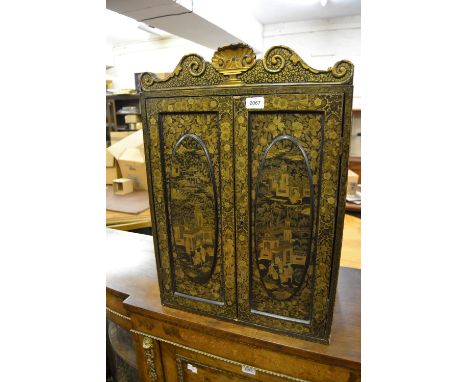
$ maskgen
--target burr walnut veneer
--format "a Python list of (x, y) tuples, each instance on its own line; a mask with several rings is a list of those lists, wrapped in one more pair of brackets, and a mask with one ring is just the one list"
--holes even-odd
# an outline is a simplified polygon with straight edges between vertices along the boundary
[(224, 381), (250, 381), (345, 382), (360, 381), (360, 270), (345, 268), (340, 270), (330, 345), (321, 344), (227, 321), (171, 308), (161, 304), (152, 238), (149, 236), (108, 229), (106, 258), (107, 276), (106, 302), (108, 319), (131, 332), (136, 352), (136, 362), (141, 382)]
[(328, 70), (314, 70), (289, 48), (280, 46), (270, 48), (263, 59), (257, 59), (252, 49), (243, 43), (217, 49), (210, 63), (194, 53), (184, 56), (172, 74), (163, 79), (146, 72), (141, 77), (141, 102), (154, 242), (162, 304), (259, 327), (324, 343), (329, 342), (342, 239), (351, 119), (353, 64), (341, 60)]

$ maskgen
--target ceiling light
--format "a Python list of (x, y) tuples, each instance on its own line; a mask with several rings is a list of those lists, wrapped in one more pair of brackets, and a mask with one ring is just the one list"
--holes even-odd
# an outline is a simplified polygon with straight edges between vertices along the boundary
[(151, 34), (153, 34), (160, 37), (170, 35), (170, 33), (164, 31), (157, 28), (151, 27), (148, 25), (144, 23), (140, 22), (137, 26), (139, 29)]
[(320, 0), (320, 2), (323, 8), (324, 7), (327, 5), (328, 0)]

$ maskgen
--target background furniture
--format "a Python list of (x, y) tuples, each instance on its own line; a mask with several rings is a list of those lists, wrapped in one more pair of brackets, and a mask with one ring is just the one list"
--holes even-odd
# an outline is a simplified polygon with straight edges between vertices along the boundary
[(123, 114), (118, 114), (118, 111), (125, 107), (132, 106), (137, 107), (139, 113), (140, 113), (139, 96), (138, 94), (124, 94), (120, 95), (106, 95), (106, 135), (107, 147), (110, 143), (110, 131), (128, 131), (128, 126), (125, 122), (125, 118)]
[(358, 183), (361, 183), (361, 109), (353, 109), (352, 114), (351, 137), (350, 150), (349, 165), (349, 169), (353, 171), (359, 175)]
[[(353, 109), (352, 114), (351, 139), (350, 148), (349, 169), (355, 172), (359, 176), (358, 183), (361, 183), (361, 109)], [(361, 209), (361, 204), (357, 204), (346, 202), (346, 211), (355, 214), (360, 215)]]
[(107, 371), (107, 375), (112, 378), (112, 382), (136, 382), (139, 380), (138, 371), (138, 367), (136, 361), (136, 354), (131, 333), (129, 331), (110, 320), (106, 320), (106, 334), (107, 338), (106, 345)]
[(356, 204), (348, 202), (346, 202), (346, 212), (349, 213), (353, 213), (357, 215), (360, 215), (361, 211), (361, 204)]
[(151, 218), (149, 209), (137, 214), (131, 214), (120, 212), (106, 210), (106, 226), (110, 228), (127, 231), (143, 228), (151, 228)]
[[(141, 382), (170, 381), (286, 381), (343, 382), (360, 381), (360, 270), (345, 268), (340, 269), (330, 346), (262, 330), (166, 307), (161, 305), (152, 237), (108, 229), (106, 261), (107, 267), (106, 299), (108, 320), (131, 333), (136, 354), (135, 359)], [(127, 356), (129, 364), (133, 358)]]

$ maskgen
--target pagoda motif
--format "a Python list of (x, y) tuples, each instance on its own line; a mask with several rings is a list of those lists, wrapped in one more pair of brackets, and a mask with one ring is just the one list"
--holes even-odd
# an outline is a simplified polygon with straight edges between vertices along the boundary
[(305, 266), (306, 257), (302, 254), (295, 254), (292, 239), (291, 222), (286, 219), (283, 229), (277, 229), (267, 233), (259, 244), (258, 249), (259, 253), (258, 260), (262, 265), (261, 269), (266, 270), (266, 277), (281, 286), (287, 286), (292, 287), (294, 270), (296, 268)]
[(255, 218), (256, 254), (258, 270), (263, 285), (272, 296), (281, 300), (291, 297), (301, 286), (305, 276), (307, 261), (310, 254), (311, 220), (311, 179), (307, 170), (307, 164), (297, 144), (287, 137), (283, 138), (279, 137), (269, 152), (265, 152), (257, 182), (258, 187), (255, 205)]
[(212, 226), (204, 220), (203, 214), (199, 206), (196, 206), (194, 213), (195, 220), (190, 219), (190, 222), (185, 221), (183, 226), (175, 225), (173, 226), (175, 243), (179, 253), (183, 253), (190, 261), (193, 266), (202, 266), (208, 259), (214, 257), (214, 243), (213, 230)]
[(307, 201), (310, 196), (310, 189), (308, 179), (303, 179), (299, 180), (291, 176), (287, 171), (287, 165), (283, 164), (280, 169), (279, 174), (271, 174), (268, 179), (270, 184), (270, 188), (275, 197), (286, 199), (293, 204), (297, 204), (303, 201)]
[(171, 220), (174, 256), (182, 266), (183, 270), (192, 280), (202, 282), (208, 279), (213, 269), (217, 246), (216, 215), (217, 211), (215, 192), (211, 170), (212, 165), (205, 153), (204, 146), (193, 135), (187, 134), (179, 140), (174, 150), (170, 168), (171, 176), (170, 180)]

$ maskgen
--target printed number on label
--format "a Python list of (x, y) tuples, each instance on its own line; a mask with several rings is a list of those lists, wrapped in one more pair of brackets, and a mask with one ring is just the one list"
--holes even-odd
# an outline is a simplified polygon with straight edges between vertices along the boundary
[(264, 97), (252, 97), (250, 98), (246, 98), (246, 108), (249, 109), (263, 109), (264, 107)]
[(249, 366), (243, 365), (242, 368), (242, 372), (253, 375), (256, 375), (256, 370), (253, 368)]

